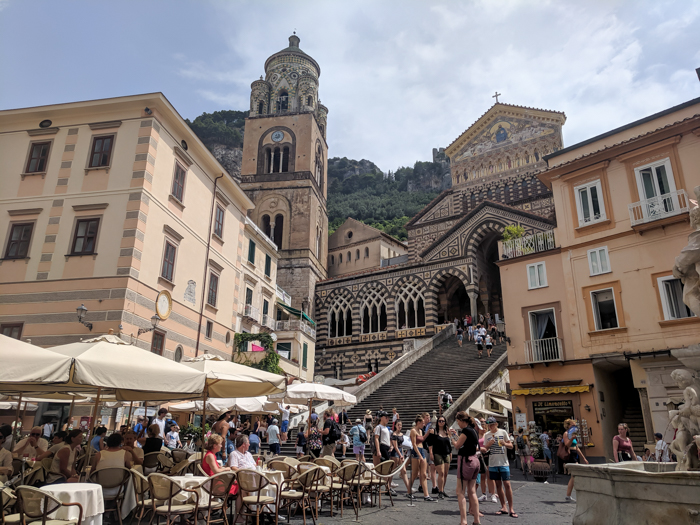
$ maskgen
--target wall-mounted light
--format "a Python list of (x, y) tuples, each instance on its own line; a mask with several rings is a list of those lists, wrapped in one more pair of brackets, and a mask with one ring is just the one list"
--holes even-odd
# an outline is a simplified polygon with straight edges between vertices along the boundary
[(76, 309), (76, 310), (78, 317), (78, 321), (88, 328), (91, 332), (93, 327), (92, 323), (84, 321), (84, 319), (88, 311), (88, 309), (83, 305), (85, 304), (81, 304), (81, 306)]
[(140, 328), (138, 331), (138, 335), (152, 331), (158, 326), (160, 319), (161, 318), (157, 315), (153, 315), (151, 318), (151, 323), (152, 327), (147, 329), (145, 328)]
[(521, 413), (521, 411), (520, 407), (516, 407), (516, 411), (517, 413)]
[(586, 411), (590, 412), (591, 410), (591, 408), (587, 403), (584, 407)]
[(148, 107), (147, 106), (144, 110), (144, 112), (148, 115), (152, 115), (152, 110)]

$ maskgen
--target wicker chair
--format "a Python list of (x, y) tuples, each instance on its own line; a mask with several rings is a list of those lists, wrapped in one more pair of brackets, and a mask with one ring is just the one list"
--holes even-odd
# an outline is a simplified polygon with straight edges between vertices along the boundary
[(93, 471), (88, 478), (88, 482), (99, 484), (103, 490), (103, 497), (105, 505), (104, 512), (116, 512), (120, 525), (123, 524), (121, 513), (121, 507), (131, 475), (130, 470), (123, 467), (112, 467)]
[[(83, 507), (78, 503), (63, 503), (52, 495), (42, 490), (27, 486), (21, 486), (16, 489), (17, 503), (21, 523), (25, 524), (29, 522), (33, 522), (38, 524), (40, 520), (42, 525), (46, 525), (48, 521), (52, 525), (81, 525), (83, 517)], [(75, 519), (66, 520), (49, 518), (49, 515), (54, 513), (61, 507), (70, 507), (72, 506), (78, 507), (79, 511), (79, 516), (77, 520)]]
[(373, 495), (378, 497), (378, 505), (381, 510), (381, 496), (383, 492), (389, 494), (391, 505), (394, 506), (392, 492), (390, 484), (393, 477), (402, 469), (400, 465), (397, 469), (393, 460), (388, 460), (377, 465), (373, 473), (373, 481), (371, 487), (371, 491)]
[(187, 460), (188, 455), (187, 451), (186, 451), (182, 449), (173, 449), (171, 452), (172, 459), (175, 464), (181, 463), (183, 461)]
[(20, 514), (18, 513), (5, 515), (5, 511), (14, 506), (17, 500), (15, 493), (10, 488), (5, 488), (0, 491), (0, 525), (16, 525), (20, 523)]
[(152, 452), (145, 455), (143, 461), (142, 467), (145, 474), (149, 470), (155, 471), (160, 465), (158, 459), (162, 452)]
[(333, 515), (333, 502), (336, 495), (338, 496), (338, 501), (341, 511), (341, 519), (343, 516), (344, 502), (348, 500), (352, 503), (353, 509), (356, 515), (356, 520), (358, 517), (358, 506), (355, 504), (354, 495), (355, 488), (352, 481), (355, 479), (360, 468), (359, 464), (355, 462), (346, 465), (336, 470), (335, 474), (338, 478), (332, 482), (330, 491), (331, 511), (331, 518)]
[(314, 457), (310, 455), (305, 455), (298, 458), (298, 461), (301, 463), (309, 462), (313, 462)]
[[(237, 497), (230, 494), (231, 488), (236, 480), (236, 474), (233, 472), (221, 472), (210, 477), (205, 481), (200, 484), (200, 488), (208, 494), (208, 501), (202, 503), (198, 512), (206, 512), (206, 524), (221, 522), (228, 525), (228, 519), (226, 515), (226, 511), (232, 498)], [(212, 512), (221, 511), (222, 517), (218, 519), (211, 519)]]
[[(197, 491), (181, 487), (176, 481), (165, 475), (157, 473), (153, 473), (148, 476), (149, 490), (151, 497), (152, 515), (149, 525), (159, 516), (165, 516), (167, 525), (178, 516), (182, 519), (191, 514), (193, 518), (193, 522), (196, 522), (199, 502), (199, 495)], [(183, 503), (175, 500), (175, 497), (183, 492), (194, 495), (195, 504)]]
[(273, 460), (268, 463), (268, 468), (283, 472), (285, 482), (291, 480), (297, 475), (297, 471), (295, 467), (285, 461), (279, 460)]
[[(365, 463), (359, 463), (359, 468), (357, 469), (356, 476), (351, 483), (357, 491), (356, 495), (359, 509), (362, 509), (362, 500), (361, 496), (363, 491), (371, 491), (372, 483), (371, 471)], [(369, 477), (364, 476), (367, 472), (371, 473)]]
[(148, 497), (149, 491), (149, 486), (148, 479), (137, 470), (131, 468), (130, 472), (132, 476), (137, 506), (136, 506), (132, 520), (138, 512), (138, 518), (137, 525), (139, 525), (145, 514), (153, 510), (152, 500)]
[(289, 464), (293, 466), (295, 466), (299, 464), (300, 462), (301, 461), (296, 458), (290, 457), (284, 457), (284, 461)]
[[(279, 503), (279, 510), (286, 508), (288, 516), (288, 523), (291, 523), (291, 509), (292, 505), (296, 505), (294, 514), (296, 514), (301, 506), (304, 525), (306, 525), (306, 509), (310, 510), (313, 523), (316, 524), (316, 520), (313, 507), (311, 501), (311, 496), (313, 489), (324, 476), (324, 472), (318, 466), (312, 466), (312, 468), (307, 469), (292, 482), (285, 482), (280, 492)], [(292, 489), (291, 483), (299, 489), (289, 490)]]
[[(272, 514), (270, 507), (267, 505), (275, 505), (275, 509), (274, 516), (276, 525), (278, 522), (278, 499), (280, 492), (278, 485), (270, 481), (260, 473), (254, 470), (248, 469), (242, 469), (237, 471), (238, 481), (240, 489), (249, 495), (241, 497), (241, 507), (239, 513), (240, 516), (255, 517), (256, 521), (256, 525), (260, 525), (260, 514)], [(262, 490), (269, 485), (274, 485), (277, 489), (276, 493), (278, 497), (266, 496), (262, 495)]]

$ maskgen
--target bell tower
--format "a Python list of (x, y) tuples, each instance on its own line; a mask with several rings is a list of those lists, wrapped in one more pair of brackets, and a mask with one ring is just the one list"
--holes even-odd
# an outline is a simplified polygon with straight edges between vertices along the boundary
[(265, 63), (265, 76), (251, 83), (250, 114), (246, 119), (241, 172), (241, 186), (255, 204), (255, 208), (250, 213), (250, 219), (277, 244), (280, 257), (277, 275), (278, 285), (292, 296), (292, 306), (311, 314), (316, 282), (326, 278), (328, 226), (326, 198), (327, 192), (326, 164), (327, 160), (326, 126), (328, 109), (320, 103), (318, 95), (320, 67), (316, 61), (299, 48), (300, 38), (295, 34), (289, 37), (289, 46), (270, 56)]

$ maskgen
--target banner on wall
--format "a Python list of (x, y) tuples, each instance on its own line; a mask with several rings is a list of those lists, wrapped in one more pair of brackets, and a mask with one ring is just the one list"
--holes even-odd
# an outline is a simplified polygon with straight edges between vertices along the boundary
[(262, 352), (265, 350), (264, 347), (255, 344), (251, 344), (251, 351), (254, 352)]

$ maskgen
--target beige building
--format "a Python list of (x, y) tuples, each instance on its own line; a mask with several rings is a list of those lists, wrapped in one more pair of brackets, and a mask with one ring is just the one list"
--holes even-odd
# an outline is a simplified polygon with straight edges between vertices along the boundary
[(407, 262), (408, 258), (408, 247), (396, 238), (352, 218), (348, 218), (328, 239), (328, 274), (330, 278)]
[[(161, 93), (142, 95), (4, 111), (0, 112), (0, 232), (3, 252), (0, 262), (0, 328), (3, 334), (51, 347), (112, 330), (138, 346), (178, 360), (206, 352), (230, 356), (236, 331), (274, 330), (277, 249), (246, 217), (255, 205), (215, 159)], [(267, 301), (267, 316), (258, 315), (257, 326), (246, 313), (246, 304), (263, 312)], [(252, 241), (259, 246), (254, 265), (246, 262)], [(77, 309), (82, 305), (87, 311), (79, 323)]]
[(700, 99), (696, 99), (545, 156), (548, 166), (538, 177), (553, 193), (557, 226), (550, 230), (499, 244), (499, 262), (509, 345), (508, 357), (516, 425), (534, 421), (545, 430), (561, 433), (563, 419), (572, 416), (581, 422), (585, 454), (596, 461), (612, 459), (612, 439), (620, 422), (629, 424), (636, 451), (641, 454), (644, 444), (654, 444), (653, 433), (661, 432), (669, 443), (674, 433), (669, 423), (667, 399), (682, 396), (669, 376), (672, 370), (683, 367), (674, 353), (698, 342), (699, 318), (682, 303), (682, 283), (671, 274), (675, 258), (686, 244), (689, 232), (689, 192), (700, 183)]

